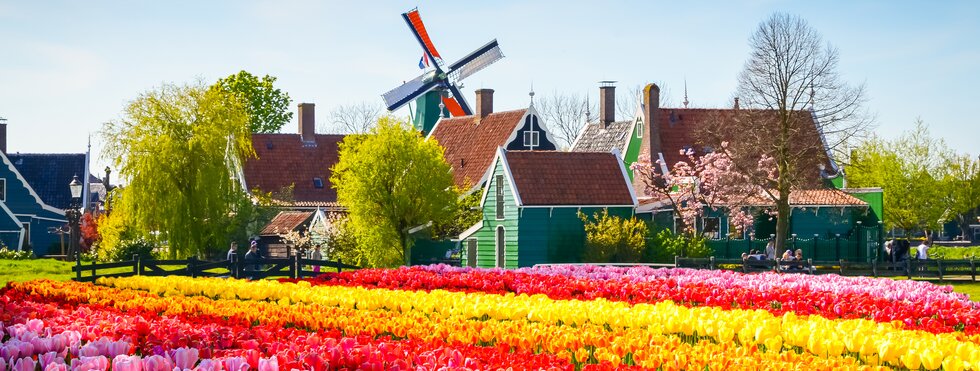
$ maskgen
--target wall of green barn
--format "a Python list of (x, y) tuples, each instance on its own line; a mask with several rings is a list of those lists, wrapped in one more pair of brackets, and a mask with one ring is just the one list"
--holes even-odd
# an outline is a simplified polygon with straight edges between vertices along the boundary
[(643, 123), (642, 118), (634, 123), (630, 139), (624, 154), (623, 155), (623, 160), (631, 181), (634, 175), (632, 171), (629, 170), (631, 165), (638, 161), (638, 158), (642, 141), (642, 134), (637, 136), (637, 126), (642, 127)]
[[(540, 207), (526, 208), (521, 209), (519, 224), (519, 267), (532, 266), (536, 264), (557, 263), (573, 263), (580, 262), (585, 243), (584, 222), (577, 216), (580, 211), (590, 217), (604, 208), (598, 207)], [(610, 215), (628, 218), (633, 216), (633, 209), (629, 207), (614, 207), (608, 209)]]
[[(477, 266), (483, 268), (490, 268), (495, 267), (496, 249), (495, 251), (496, 231), (498, 226), (503, 226), (505, 235), (505, 268), (516, 268), (518, 264), (518, 208), (508, 180), (504, 172), (501, 159), (494, 164), (494, 171), (488, 182), (486, 199), (483, 208), (483, 226), (472, 237), (477, 239)], [(497, 199), (495, 189), (497, 182), (498, 175), (502, 176), (504, 200), (504, 219), (497, 221), (496, 214)], [(467, 264), (466, 259), (464, 255), (464, 264)]]

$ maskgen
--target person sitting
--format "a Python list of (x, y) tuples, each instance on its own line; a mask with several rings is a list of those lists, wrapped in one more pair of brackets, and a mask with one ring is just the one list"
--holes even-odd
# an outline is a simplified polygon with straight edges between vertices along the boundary
[(795, 252), (794, 260), (800, 263), (800, 264), (795, 265), (797, 269), (802, 270), (804, 269), (803, 262), (803, 256), (802, 249), (797, 249)]

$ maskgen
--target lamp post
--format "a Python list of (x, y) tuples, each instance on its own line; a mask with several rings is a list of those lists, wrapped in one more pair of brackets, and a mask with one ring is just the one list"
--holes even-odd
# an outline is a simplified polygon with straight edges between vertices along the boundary
[(81, 216), (81, 210), (80, 200), (83, 187), (76, 174), (69, 185), (72, 200), (71, 205), (66, 212), (66, 216), (68, 220), (70, 229), (69, 248), (69, 254), (68, 258), (74, 257), (78, 266), (80, 263), (80, 250), (78, 244), (80, 236), (80, 231), (79, 224)]

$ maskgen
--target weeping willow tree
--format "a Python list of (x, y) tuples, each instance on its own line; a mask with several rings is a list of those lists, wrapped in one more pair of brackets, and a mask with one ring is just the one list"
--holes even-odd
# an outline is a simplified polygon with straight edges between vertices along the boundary
[(229, 171), (234, 159), (254, 156), (247, 113), (232, 96), (218, 89), (209, 89), (201, 84), (183, 85), (166, 84), (156, 89), (145, 92), (127, 105), (122, 118), (105, 124), (101, 133), (105, 143), (104, 155), (118, 170), (122, 181), (126, 184), (120, 197), (125, 198), (130, 228), (143, 237), (164, 245), (172, 258), (195, 255), (224, 247), (228, 226), (244, 194)]

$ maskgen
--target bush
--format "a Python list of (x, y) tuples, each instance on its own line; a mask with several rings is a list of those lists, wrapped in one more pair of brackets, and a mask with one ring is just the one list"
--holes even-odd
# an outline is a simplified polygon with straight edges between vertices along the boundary
[(588, 216), (580, 212), (578, 217), (583, 220), (586, 234), (586, 247), (582, 254), (582, 261), (600, 263), (634, 263), (640, 261), (646, 246), (646, 238), (649, 230), (644, 222), (635, 218), (627, 219), (615, 216), (609, 216), (607, 210), (603, 210), (594, 214), (592, 222)]
[(8, 250), (5, 246), (0, 249), (0, 259), (13, 260), (25, 260), (33, 258), (33, 254), (29, 251), (22, 251)]
[(102, 247), (97, 251), (98, 261), (103, 262), (114, 262), (131, 260), (136, 253), (143, 259), (155, 259), (156, 255), (154, 252), (154, 245), (150, 242), (141, 238), (136, 239), (121, 241), (115, 249)]
[(928, 253), (930, 259), (964, 260), (967, 260), (973, 258), (980, 258), (980, 246), (961, 247), (931, 246)]
[(645, 260), (663, 263), (673, 263), (675, 256), (698, 258), (710, 257), (714, 252), (712, 248), (708, 246), (704, 237), (696, 235), (692, 237), (684, 235), (676, 235), (668, 229), (663, 229), (654, 235), (649, 244), (647, 252), (645, 254)]

